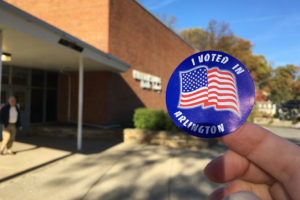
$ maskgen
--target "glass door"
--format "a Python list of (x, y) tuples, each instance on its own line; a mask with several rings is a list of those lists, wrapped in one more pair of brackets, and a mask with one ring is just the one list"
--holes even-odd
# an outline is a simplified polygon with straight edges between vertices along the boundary
[(1, 107), (5, 105), (7, 103), (8, 97), (8, 89), (6, 88), (2, 88), (1, 93)]
[(30, 107), (29, 100), (29, 90), (25, 88), (13, 88), (12, 91), (12, 95), (16, 97), (17, 102), (17, 106), (18, 106), (20, 111), (21, 117), (22, 126), (25, 128), (29, 125), (29, 111), (30, 113), (29, 105)]
[(56, 72), (46, 71), (34, 69), (31, 76), (31, 106), (30, 119), (31, 123), (36, 123), (55, 122), (57, 121), (58, 105), (58, 73)]

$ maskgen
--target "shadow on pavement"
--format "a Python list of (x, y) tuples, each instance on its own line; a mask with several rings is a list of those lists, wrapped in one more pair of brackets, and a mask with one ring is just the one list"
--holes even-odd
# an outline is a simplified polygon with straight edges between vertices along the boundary
[[(217, 144), (210, 149), (200, 150), (192, 151), (194, 150), (164, 148), (157, 146), (145, 146), (134, 149), (127, 149), (119, 153), (110, 153), (102, 155), (89, 156), (79, 162), (75, 163), (59, 172), (57, 178), (47, 182), (43, 187), (54, 187), (66, 185), (80, 181), (76, 176), (71, 175), (77, 171), (84, 173), (80, 177), (94, 177), (94, 180), (84, 186), (89, 187), (82, 197), (78, 195), (75, 199), (97, 199), (114, 200), (145, 199), (149, 200), (164, 199), (169, 199), (176, 200), (183, 199), (187, 200), (192, 199), (204, 199), (214, 190), (221, 185), (210, 182), (203, 176), (203, 169), (209, 161), (227, 150), (224, 145)], [(110, 163), (106, 168), (104, 164), (110, 161)]]
[[(24, 169), (17, 171), (13, 174), (0, 178), (0, 183), (4, 182), (13, 178), (23, 175), (27, 173), (56, 162), (71, 156), (75, 153), (86, 154), (85, 155), (98, 153), (106, 150), (111, 147), (120, 143), (121, 141), (104, 140), (96, 139), (89, 139), (83, 140), (83, 146), (82, 151), (78, 152), (76, 149), (76, 140), (72, 138), (63, 138), (46, 136), (32, 135), (25, 135), (17, 138), (17, 142), (33, 145), (33, 147), (16, 150), (15, 153), (19, 156), (19, 153), (23, 153), (25, 152), (28, 154), (35, 154), (34, 150), (35, 151), (40, 151), (39, 149), (42, 147), (58, 150), (67, 151), (62, 155), (58, 156), (54, 158), (47, 159), (47, 161), (43, 162), (38, 162), (38, 164), (32, 164), (29, 168), (29, 166), (24, 167)], [(14, 156), (13, 159), (21, 159), (19, 160), (25, 159), (22, 157), (18, 157)], [(44, 157), (48, 157), (45, 154)], [(38, 156), (43, 156), (42, 154)]]
[(32, 171), (36, 170), (40, 168), (48, 165), (58, 161), (66, 158), (72, 155), (74, 153), (69, 153), (71, 154), (68, 154), (64, 156), (54, 159), (49, 161), (32, 167), (16, 173), (12, 175), (4, 177), (5, 178), (0, 179), (0, 183), (4, 182), (17, 177), (25, 174)]
[(75, 153), (89, 154), (98, 153), (107, 149), (122, 142), (122, 140), (114, 140), (92, 139), (83, 139), (83, 143), (81, 152), (77, 151), (76, 145), (77, 143), (76, 138), (62, 137), (40, 136), (42, 135), (28, 135), (17, 138), (17, 141), (20, 142), (34, 145), (37, 146), (31, 150), (33, 150), (36, 148), (41, 147), (45, 147), (55, 149), (72, 152)]

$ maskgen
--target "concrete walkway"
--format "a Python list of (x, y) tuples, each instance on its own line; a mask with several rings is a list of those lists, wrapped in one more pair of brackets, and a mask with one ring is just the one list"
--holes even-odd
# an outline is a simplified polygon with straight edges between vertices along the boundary
[(75, 142), (73, 139), (55, 138), (37, 136), (35, 137), (25, 137), (15, 144), (14, 150), (19, 151), (16, 156), (0, 156), (0, 200), (53, 199), (87, 199), (120, 200), (153, 199), (157, 200), (164, 199), (169, 200), (186, 199), (203, 199), (219, 185), (209, 182), (203, 175), (203, 169), (210, 160), (226, 150), (220, 145), (208, 150), (195, 151), (189, 150), (172, 149), (163, 147), (121, 143), (117, 144), (111, 141), (98, 141), (92, 140), (84, 142), (86, 151), (81, 153), (77, 153), (73, 152)]

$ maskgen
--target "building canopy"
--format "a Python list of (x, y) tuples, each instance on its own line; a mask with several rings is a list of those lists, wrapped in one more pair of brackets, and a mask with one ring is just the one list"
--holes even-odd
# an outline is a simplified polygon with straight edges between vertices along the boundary
[(2, 48), (2, 52), (11, 54), (12, 58), (10, 64), (25, 67), (44, 69), (63, 70), (69, 71), (74, 70), (78, 70), (78, 55), (82, 56), (84, 63), (84, 70), (103, 70), (119, 72), (126, 72), (129, 68), (128, 64), (115, 57), (103, 52), (96, 48), (43, 21), (7, 3), (0, 1), (0, 29), (2, 32), (3, 41)]

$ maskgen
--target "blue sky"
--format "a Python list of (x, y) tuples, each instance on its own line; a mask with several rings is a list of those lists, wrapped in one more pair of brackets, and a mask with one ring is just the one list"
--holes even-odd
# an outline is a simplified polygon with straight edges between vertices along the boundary
[(235, 35), (249, 40), (254, 43), (253, 52), (256, 54), (261, 54), (265, 55), (268, 61), (274, 62), (274, 67), (289, 64), (294, 64), (300, 67), (300, 1), (298, 0), (241, 0), (192, 0), (138, 0), (142, 5), (154, 14), (159, 13), (166, 13), (168, 16), (173, 15), (177, 17), (178, 29), (191, 28), (198, 27), (205, 28), (211, 19), (228, 22)]

